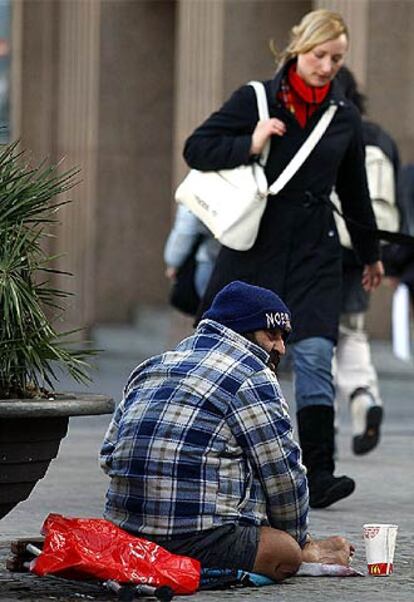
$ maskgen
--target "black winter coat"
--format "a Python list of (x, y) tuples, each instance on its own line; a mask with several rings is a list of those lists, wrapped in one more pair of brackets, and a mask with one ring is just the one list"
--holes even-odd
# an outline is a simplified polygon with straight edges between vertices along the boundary
[[(265, 172), (270, 185), (298, 150), (317, 122), (329, 103), (337, 103), (338, 110), (323, 137), (302, 166), (282, 191), (277, 196), (269, 196), (256, 242), (249, 251), (237, 251), (223, 247), (220, 253), (200, 310), (200, 314), (209, 307), (214, 296), (223, 286), (236, 279), (272, 289), (282, 297), (292, 312), (293, 341), (315, 336), (321, 336), (336, 340), (341, 296), (341, 251), (333, 215), (327, 200), (334, 184), (341, 200), (344, 213), (356, 221), (375, 228), (375, 220), (370, 201), (366, 179), (360, 117), (356, 108), (345, 99), (337, 83), (333, 82), (327, 98), (302, 128), (291, 113), (276, 99), (285, 67), (273, 80), (265, 82), (270, 117), (277, 117), (286, 123), (287, 131), (283, 137), (273, 136)], [(251, 140), (258, 118), (255, 92), (251, 86), (243, 86), (235, 92), (219, 111), (215, 112), (190, 136), (185, 145), (184, 156), (190, 167), (204, 171), (231, 168), (251, 162), (250, 152)], [(364, 263), (373, 263), (379, 258), (378, 243), (354, 227), (350, 233), (354, 245)]]

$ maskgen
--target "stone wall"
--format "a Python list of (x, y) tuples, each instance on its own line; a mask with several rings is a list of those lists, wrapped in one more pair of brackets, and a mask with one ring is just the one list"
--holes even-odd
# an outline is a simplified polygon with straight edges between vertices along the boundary
[[(288, 29), (313, 7), (323, 6), (342, 12), (350, 26), (351, 44), (348, 62), (368, 94), (370, 115), (382, 123), (397, 139), (404, 161), (414, 160), (414, 122), (412, 115), (414, 84), (410, 77), (414, 61), (414, 3), (401, 0), (143, 0), (85, 0), (76, 3), (71, 0), (18, 0), (14, 1), (13, 118), (15, 137), (20, 136), (35, 158), (49, 157), (54, 161), (65, 155), (65, 166), (80, 165), (83, 180), (70, 196), (76, 201), (65, 210), (63, 226), (56, 231), (55, 251), (68, 253), (58, 266), (76, 273), (69, 285), (75, 294), (68, 316), (68, 325), (129, 321), (137, 305), (166, 305), (167, 288), (161, 251), (174, 214), (173, 189), (187, 169), (181, 156), (183, 143), (194, 127), (209, 115), (235, 88), (252, 78), (269, 78), (276, 67), (268, 45), (271, 38), (280, 50), (286, 45)], [(388, 336), (389, 328), (384, 317), (389, 313), (389, 292), (375, 294), (370, 325), (374, 336)]]

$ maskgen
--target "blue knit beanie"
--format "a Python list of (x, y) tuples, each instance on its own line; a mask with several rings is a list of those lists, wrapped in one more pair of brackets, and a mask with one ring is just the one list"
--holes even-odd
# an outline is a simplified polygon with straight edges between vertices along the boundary
[(287, 336), (291, 331), (291, 320), (290, 311), (277, 294), (270, 290), (262, 287), (252, 285), (239, 281), (234, 281), (226, 286), (216, 295), (210, 308), (203, 314), (202, 319), (210, 319), (216, 321), (240, 334), (260, 330), (270, 330), (279, 327)]

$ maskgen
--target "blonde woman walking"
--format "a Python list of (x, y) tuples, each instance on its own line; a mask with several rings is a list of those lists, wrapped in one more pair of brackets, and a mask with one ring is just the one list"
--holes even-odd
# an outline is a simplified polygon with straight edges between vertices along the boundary
[[(299, 437), (308, 474), (311, 506), (317, 508), (326, 507), (351, 494), (356, 484), (349, 477), (334, 477), (334, 391), (331, 364), (337, 336), (341, 297), (341, 249), (329, 200), (332, 187), (336, 187), (344, 213), (357, 222), (375, 229), (375, 219), (370, 202), (365, 171), (360, 114), (344, 96), (334, 77), (345, 61), (349, 40), (348, 28), (340, 15), (326, 10), (309, 12), (291, 32), (291, 41), (283, 53), (277, 73), (273, 79), (265, 82), (270, 119), (258, 122), (255, 94), (251, 86), (243, 86), (216, 112), (211, 115), (187, 140), (183, 154), (189, 166), (204, 171), (231, 168), (258, 160), (268, 139), (272, 144), (265, 170), (269, 183), (273, 182), (296, 153), (330, 103), (337, 105), (336, 113), (324, 135), (303, 165), (279, 194), (269, 196), (255, 245), (249, 251), (236, 251), (225, 247), (221, 250), (204, 299), (200, 313), (209, 307), (215, 294), (231, 281), (240, 280), (271, 289), (279, 294), (292, 311), (292, 342)], [(377, 242), (353, 226), (350, 231), (353, 244), (364, 264), (362, 282), (366, 291), (375, 288), (380, 282), (383, 271)]]

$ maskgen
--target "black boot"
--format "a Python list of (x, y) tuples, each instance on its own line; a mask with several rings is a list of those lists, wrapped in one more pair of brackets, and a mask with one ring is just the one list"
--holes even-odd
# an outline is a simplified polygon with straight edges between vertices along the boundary
[(315, 508), (324, 508), (348, 496), (354, 491), (355, 483), (351, 478), (345, 476), (339, 477), (333, 477), (335, 467), (334, 460), (334, 408), (322, 405), (317, 405), (304, 408), (297, 413), (297, 418), (299, 437), (302, 452), (303, 462), (307, 469), (310, 499), (310, 507)]

